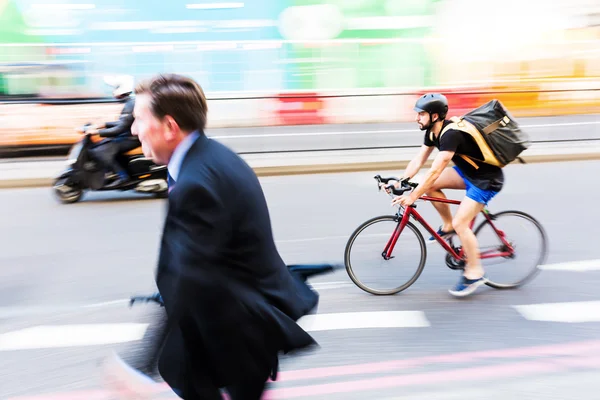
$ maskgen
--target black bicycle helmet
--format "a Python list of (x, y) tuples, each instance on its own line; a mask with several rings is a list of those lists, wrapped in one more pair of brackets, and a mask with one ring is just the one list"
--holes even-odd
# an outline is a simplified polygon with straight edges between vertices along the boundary
[(427, 93), (418, 99), (415, 105), (414, 110), (417, 112), (427, 112), (431, 115), (432, 114), (437, 113), (440, 119), (445, 119), (448, 112), (448, 103), (447, 99), (444, 95), (437, 93)]

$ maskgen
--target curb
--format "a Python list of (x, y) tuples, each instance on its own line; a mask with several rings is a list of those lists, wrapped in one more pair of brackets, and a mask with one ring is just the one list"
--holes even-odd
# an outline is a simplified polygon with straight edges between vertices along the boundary
[[(407, 167), (409, 160), (401, 160), (399, 161), (384, 161), (325, 164), (299, 165), (279, 166), (257, 167), (253, 168), (258, 177), (269, 177), (299, 175), (339, 173), (394, 170), (400, 170)], [(539, 163), (560, 162), (579, 161), (600, 160), (600, 152), (592, 153), (560, 154), (523, 156), (522, 159), (527, 163)], [(33, 177), (31, 178), (21, 178), (0, 180), (0, 189), (30, 188), (43, 187), (51, 187), (54, 180), (52, 177)], [(423, 167), (428, 167), (432, 165), (432, 160), (428, 160)]]
[(7, 189), (26, 188), (47, 187), (51, 187), (53, 182), (53, 178), (43, 178), (36, 177), (32, 178), (8, 179), (0, 179), (0, 189)]

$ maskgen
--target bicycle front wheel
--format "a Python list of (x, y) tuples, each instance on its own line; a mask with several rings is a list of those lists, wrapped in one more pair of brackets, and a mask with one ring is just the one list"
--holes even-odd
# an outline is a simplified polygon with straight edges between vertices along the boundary
[[(539, 273), (539, 266), (545, 262), (548, 249), (547, 236), (541, 224), (531, 216), (519, 211), (504, 211), (493, 215), (492, 226), (486, 218), (474, 231), (479, 244), (482, 264), (485, 269), (488, 280), (487, 285), (499, 289), (507, 289), (520, 287)], [(484, 258), (486, 254), (506, 253), (508, 249), (496, 232), (495, 228), (504, 234), (504, 239), (514, 250), (512, 256)]]
[(383, 255), (386, 245), (392, 237), (398, 225), (398, 219), (393, 216), (381, 216), (368, 220), (357, 228), (350, 237), (346, 246), (344, 259), (347, 272), (352, 281), (362, 290), (375, 295), (390, 295), (398, 293), (408, 288), (417, 280), (424, 268), (426, 257), (426, 246), (422, 235), (414, 224), (408, 222), (398, 239), (388, 260)]

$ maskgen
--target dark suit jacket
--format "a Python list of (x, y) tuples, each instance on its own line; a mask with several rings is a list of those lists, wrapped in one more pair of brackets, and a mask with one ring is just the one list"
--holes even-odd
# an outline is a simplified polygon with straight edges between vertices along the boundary
[(224, 387), (255, 375), (257, 379), (268, 375), (277, 366), (277, 353), (306, 348), (316, 344), (312, 337), (294, 322), (315, 308), (318, 302), (318, 295), (299, 279), (292, 276), (276, 249), (267, 204), (258, 179), (252, 169), (235, 153), (220, 143), (201, 135), (192, 146), (183, 161), (176, 184), (170, 194), (156, 278), (159, 291), (163, 297), (168, 317), (167, 339), (159, 360), (159, 371), (169, 386), (182, 388), (186, 379), (210, 379), (217, 387)]

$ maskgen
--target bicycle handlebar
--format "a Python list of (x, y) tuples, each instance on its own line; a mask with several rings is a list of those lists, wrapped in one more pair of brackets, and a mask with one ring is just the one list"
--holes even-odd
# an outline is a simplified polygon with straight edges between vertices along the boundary
[[(386, 189), (390, 189), (392, 193), (399, 196), (404, 194), (406, 191), (410, 191), (418, 186), (418, 184), (404, 179), (399, 179), (396, 177), (382, 178), (379, 174), (374, 177), (378, 182), (378, 189), (381, 190), (380, 183), (384, 183), (388, 185), (385, 186)], [(401, 186), (400, 188), (396, 188), (394, 184), (387, 184), (392, 180), (400, 182)]]

